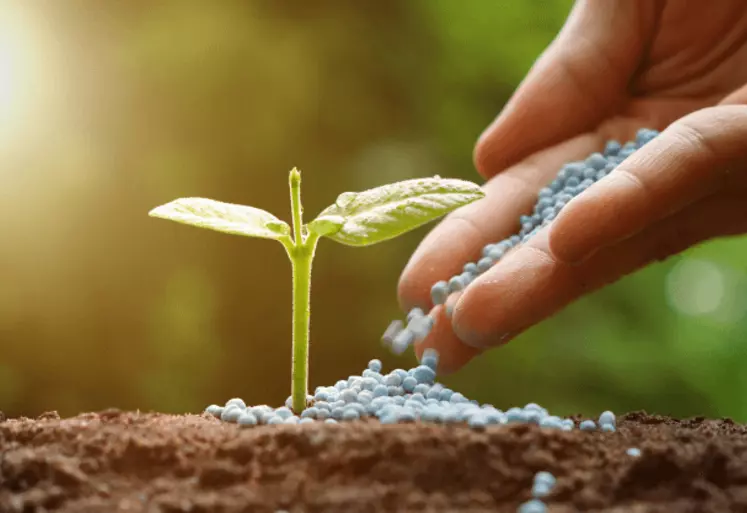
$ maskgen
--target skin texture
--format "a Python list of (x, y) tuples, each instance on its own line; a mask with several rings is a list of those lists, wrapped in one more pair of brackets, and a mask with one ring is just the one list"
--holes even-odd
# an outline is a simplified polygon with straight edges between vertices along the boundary
[(747, 233), (747, 11), (743, 0), (721, 0), (717, 7), (693, 0), (660, 1), (642, 0), (578, 1), (560, 33), (535, 64), (503, 111), (478, 140), (473, 158), (480, 174), (487, 179), (486, 198), (452, 213), (424, 239), (401, 275), (398, 292), (402, 308), (431, 308), (429, 293), (432, 283), (458, 273), (465, 262), (477, 259), (483, 246), (516, 233), (518, 217), (532, 208), (538, 190), (552, 179), (562, 165), (600, 150), (608, 139), (631, 140), (639, 127), (663, 129), (662, 134), (566, 206), (557, 219), (436, 310), (436, 323), (430, 336), (415, 348), (418, 358), (426, 347), (436, 348), (441, 355), (439, 373), (452, 373), (484, 350), (500, 345), (584, 295), (641, 268), (709, 239)]

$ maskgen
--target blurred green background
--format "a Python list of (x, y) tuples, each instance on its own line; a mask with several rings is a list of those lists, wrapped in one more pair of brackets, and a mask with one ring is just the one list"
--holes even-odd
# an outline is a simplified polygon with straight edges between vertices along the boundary
[[(298, 2), (122, 2), (4, 1), (0, 7), (0, 178), (0, 409), (11, 415), (35, 415), (50, 409), (65, 415), (110, 407), (175, 412), (200, 412), (207, 404), (238, 396), (250, 403), (280, 404), (290, 392), (290, 266), (279, 244), (224, 235), (148, 218), (148, 209), (181, 196), (204, 196), (262, 207), (288, 220), (287, 171), (295, 165), (303, 170), (305, 211), (312, 216), (346, 190), (359, 190), (396, 180), (436, 174), (479, 180), (470, 160), (474, 142), (566, 19), (571, 1), (409, 0)], [(443, 381), (469, 396), (504, 408), (534, 400), (561, 414), (641, 409), (678, 415), (730, 416), (747, 421), (747, 406), (740, 393), (747, 388), (746, 239), (711, 243), (641, 272), (578, 303)], [(378, 343), (381, 332), (399, 313), (395, 293), (399, 272), (429, 227), (365, 250), (321, 242), (313, 272), (311, 386), (330, 383), (362, 370), (369, 358), (382, 357), (386, 367), (412, 365), (414, 356), (392, 357)]]

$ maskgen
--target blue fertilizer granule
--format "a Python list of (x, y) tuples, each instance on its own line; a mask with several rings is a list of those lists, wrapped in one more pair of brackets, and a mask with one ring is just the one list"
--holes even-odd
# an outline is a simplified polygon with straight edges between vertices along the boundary
[(632, 447), (632, 448), (627, 449), (626, 454), (631, 457), (640, 457), (642, 453), (640, 449)]
[(547, 513), (548, 509), (544, 502), (537, 499), (533, 499), (524, 503), (517, 508), (517, 513)]

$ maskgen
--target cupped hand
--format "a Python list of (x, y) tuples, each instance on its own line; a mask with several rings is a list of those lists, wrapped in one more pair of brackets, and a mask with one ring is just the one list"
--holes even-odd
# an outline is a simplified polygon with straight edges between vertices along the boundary
[(403, 307), (431, 309), (430, 286), (461, 271), (463, 264), (477, 259), (483, 246), (516, 233), (519, 216), (530, 212), (540, 188), (550, 182), (562, 165), (600, 150), (608, 139), (631, 140), (639, 127), (663, 129), (661, 134), (568, 204), (551, 224), (516, 249), (433, 312), (437, 320), (431, 334), (415, 348), (418, 356), (429, 346), (440, 352), (440, 373), (454, 372), (480, 352), (503, 343), (582, 296), (641, 267), (714, 237), (747, 233), (747, 11), (742, 0), (723, 0), (715, 7), (704, 2), (680, 0), (660, 2), (621, 0), (604, 2), (578, 1), (558, 37), (539, 59), (504, 110), (479, 139), (474, 155), (478, 170), (486, 179), (486, 197), (451, 214), (425, 238), (401, 275), (398, 294)]

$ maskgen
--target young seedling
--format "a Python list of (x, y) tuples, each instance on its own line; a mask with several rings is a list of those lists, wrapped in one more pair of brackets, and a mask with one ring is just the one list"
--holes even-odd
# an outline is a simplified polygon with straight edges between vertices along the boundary
[(357, 193), (347, 192), (340, 194), (335, 203), (325, 209), (311, 223), (303, 224), (301, 198), (301, 173), (294, 167), (289, 178), (293, 229), (286, 223), (266, 211), (252, 207), (221, 202), (203, 198), (181, 198), (151, 210), (149, 215), (226, 233), (277, 240), (285, 248), (292, 266), (293, 299), (292, 364), (292, 407), (299, 414), (306, 406), (308, 379), (308, 358), (310, 315), (310, 283), (312, 263), (318, 241), (322, 236), (349, 246), (367, 246), (396, 237), (484, 196), (483, 192), (476, 184), (461, 180), (436, 177), (408, 180)]

